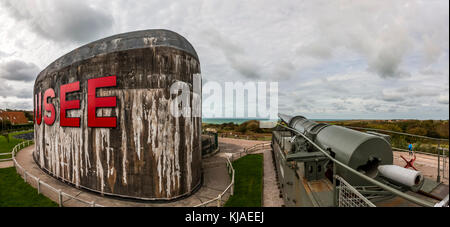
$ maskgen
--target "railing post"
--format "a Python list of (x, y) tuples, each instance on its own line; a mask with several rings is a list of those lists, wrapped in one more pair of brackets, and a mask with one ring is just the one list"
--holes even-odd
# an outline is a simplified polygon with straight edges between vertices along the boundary
[(24, 182), (27, 182), (27, 173), (24, 169), (23, 175), (24, 173)]
[(37, 189), (39, 195), (40, 193), (40, 178), (37, 178)]
[(59, 207), (60, 207), (64, 206), (62, 204), (62, 195), (61, 190), (58, 190), (59, 203)]
[(91, 203), (91, 207), (95, 207), (95, 201), (92, 201)]
[(337, 204), (337, 191), (336, 182), (337, 184), (336, 179), (336, 163), (333, 163), (333, 201), (334, 207), (335, 207), (339, 206)]
[(234, 174), (233, 172), (232, 181), (232, 185), (230, 190), (230, 194), (233, 195), (234, 195)]
[(437, 178), (437, 182), (440, 183), (440, 151), (439, 146), (440, 148), (440, 142), (438, 142), (437, 150), (438, 166), (437, 171), (438, 173)]
[[(443, 152), (443, 169), (442, 174), (444, 179), (448, 178), (445, 173), (446, 169), (447, 160), (445, 152), (444, 148), (443, 150), (442, 148)], [(448, 158), (448, 153), (447, 156)]]
[(218, 198), (217, 203), (217, 207), (221, 207), (221, 195), (219, 195)]

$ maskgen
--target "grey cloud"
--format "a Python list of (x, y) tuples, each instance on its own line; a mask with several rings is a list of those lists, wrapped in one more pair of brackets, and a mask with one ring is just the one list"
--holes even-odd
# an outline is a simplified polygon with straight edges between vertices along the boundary
[(16, 86), (12, 86), (10, 85), (5, 81), (0, 78), (0, 97), (7, 98), (15, 97), (18, 98), (30, 98), (32, 97), (32, 93), (33, 91), (27, 87), (23, 86), (20, 87)]
[(3, 57), (8, 56), (6, 53), (0, 50), (0, 57)]
[(438, 103), (443, 104), (447, 104), (448, 106), (449, 102), (449, 96), (440, 96), (438, 99)]
[(27, 100), (15, 102), (5, 101), (0, 103), (0, 108), (3, 109), (8, 109), (25, 110), (32, 110), (33, 108), (32, 101), (33, 103), (32, 99)]
[(425, 70), (421, 70), (420, 73), (420, 74), (427, 75), (442, 75), (443, 73), (442, 71), (430, 69), (423, 69)]
[(6, 62), (0, 64), (0, 78), (17, 81), (31, 81), (35, 79), (40, 70), (38, 66), (37, 66), (33, 63), (28, 63), (18, 60), (14, 60)]
[(371, 104), (367, 104), (365, 105), (364, 106), (365, 110), (371, 112), (377, 112), (379, 107), (381, 106), (377, 104), (375, 105)]
[(259, 67), (255, 62), (246, 55), (244, 49), (231, 41), (227, 39), (221, 34), (217, 31), (213, 29), (203, 31), (203, 34), (207, 37), (210, 44), (212, 46), (215, 48), (219, 48), (223, 53), (228, 62), (230, 63), (231, 67), (237, 71), (243, 76), (248, 79), (255, 79), (260, 78), (260, 74)]
[[(435, 118), (448, 119), (448, 99), (439, 96), (448, 92), (448, 1), (334, 1), (308, 1), (268, 0), (261, 2), (245, 1), (241, 2), (213, 0), (169, 2), (160, 0), (147, 2), (122, 0), (111, 3), (104, 0), (71, 2), (54, 0), (27, 1), (23, 0), (0, 0), (0, 12), (11, 12), (0, 16), (0, 27), (11, 18), (16, 21), (14, 27), (0, 30), (0, 37), (12, 37), (0, 43), (0, 49), (26, 62), (32, 62), (44, 66), (74, 47), (71, 42), (85, 42), (111, 34), (149, 28), (166, 28), (185, 36), (193, 45), (201, 59), (202, 75), (205, 80), (243, 80), (250, 79), (279, 81), (279, 92), (280, 112), (335, 118), (365, 118), (369, 117), (420, 118), (431, 116)], [(8, 87), (0, 85), (0, 100), (13, 102), (14, 97), (30, 97), (26, 91), (17, 90), (19, 82), (3, 79), (14, 83)], [(67, 50), (55, 45), (55, 41), (64, 44)], [(343, 106), (348, 110), (335, 111)], [(4, 56), (0, 61), (6, 61), (8, 56)], [(390, 110), (398, 110), (389, 114)]]
[(331, 81), (327, 78), (324, 78), (323, 81), (326, 86), (327, 86), (330, 91), (336, 92), (341, 94), (348, 93), (350, 92), (344, 87), (345, 85), (342, 81), (341, 83), (337, 82)]
[(112, 16), (97, 9), (86, 3), (82, 3), (77, 1), (62, 0), (54, 1), (44, 1), (32, 2), (20, 0), (9, 0), (1, 2), (9, 11), (11, 16), (18, 21), (23, 21), (36, 33), (42, 37), (56, 41), (64, 41), (80, 43), (84, 42), (91, 41), (106, 33), (111, 29), (113, 22)]
[(397, 108), (393, 107), (392, 107), (388, 109), (388, 112), (392, 113), (397, 112)]
[(296, 50), (297, 54), (302, 55), (308, 55), (315, 58), (324, 59), (328, 59), (332, 57), (332, 47), (328, 46), (326, 42), (327, 41), (323, 42), (320, 42), (321, 44), (322, 45), (314, 44), (303, 45)]
[(373, 59), (369, 59), (369, 67), (368, 69), (376, 73), (383, 78), (393, 78), (408, 77), (412, 75), (410, 73), (403, 70), (399, 69), (399, 66), (402, 60), (403, 56), (403, 54), (397, 54), (399, 55), (391, 54), (380, 53), (379, 56)]
[(279, 66), (278, 64), (277, 67), (275, 71), (275, 76), (282, 79), (288, 79), (294, 74), (295, 70), (295, 66), (290, 62), (286, 62), (282, 62)]
[(349, 109), (341, 103), (334, 103), (333, 105), (336, 110), (341, 111)]
[(306, 4), (308, 17), (311, 18), (312, 30), (311, 34), (312, 38), (309, 42), (305, 42), (297, 49), (297, 53), (303, 56), (327, 60), (335, 55), (335, 50), (347, 49), (361, 56), (367, 62), (368, 70), (383, 78), (394, 78), (411, 76), (403, 64), (406, 58), (415, 51), (421, 51), (421, 56), (425, 58), (428, 64), (435, 62), (438, 58), (448, 50), (448, 10), (440, 10), (439, 7), (448, 8), (448, 3), (442, 2), (442, 5), (433, 3), (424, 5), (419, 2), (409, 1), (360, 1), (356, 2), (350, 1), (337, 1), (324, 4), (311, 3), (310, 5)]
[[(406, 99), (414, 99), (424, 97), (434, 97), (439, 96), (440, 92), (437, 90), (433, 88), (423, 86), (421, 87), (414, 87), (410, 86), (408, 87), (403, 87), (391, 90), (383, 90), (382, 93), (381, 99), (385, 101), (392, 102), (397, 102), (402, 101)], [(406, 102), (402, 104), (406, 106), (410, 104), (412, 103), (410, 102)]]

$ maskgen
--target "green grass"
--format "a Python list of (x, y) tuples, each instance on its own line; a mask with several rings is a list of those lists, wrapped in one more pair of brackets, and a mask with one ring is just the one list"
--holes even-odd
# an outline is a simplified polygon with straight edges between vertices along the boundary
[(38, 194), (36, 189), (24, 182), (24, 181), (16, 172), (15, 167), (6, 168), (0, 169), (0, 207), (57, 207), (58, 205), (54, 202), (41, 194)]
[(263, 175), (263, 154), (249, 154), (237, 160), (232, 163), (235, 170), (235, 180), (234, 195), (229, 198), (225, 205), (227, 207), (261, 207)]
[[(23, 141), (26, 141), (23, 139), (17, 139), (13, 137), (16, 135), (22, 134), (26, 133), (33, 132), (33, 130), (29, 130), (27, 131), (11, 133), (9, 135), (9, 144), (8, 142), (4, 136), (0, 136), (0, 153), (6, 153), (11, 152), (14, 147), (14, 146)], [(11, 155), (0, 155), (0, 159), (2, 159), (11, 158)]]

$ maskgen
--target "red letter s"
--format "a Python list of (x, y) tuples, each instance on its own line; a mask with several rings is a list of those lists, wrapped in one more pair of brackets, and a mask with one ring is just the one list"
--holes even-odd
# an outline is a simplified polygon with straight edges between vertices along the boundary
[(46, 90), (44, 94), (44, 105), (45, 111), (49, 111), (51, 112), (51, 116), (49, 118), (44, 112), (44, 120), (45, 124), (50, 125), (51, 125), (54, 123), (55, 119), (55, 108), (53, 104), (52, 103), (48, 103), (48, 98), (53, 98), (55, 97), (55, 93), (53, 89), (51, 88), (50, 88)]

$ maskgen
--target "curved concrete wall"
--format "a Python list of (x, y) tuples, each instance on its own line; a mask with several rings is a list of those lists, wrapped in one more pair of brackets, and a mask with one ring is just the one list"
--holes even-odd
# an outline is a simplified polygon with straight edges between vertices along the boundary
[[(80, 187), (106, 194), (145, 199), (172, 199), (191, 193), (201, 183), (201, 116), (175, 117), (169, 113), (170, 103), (176, 96), (170, 93), (170, 86), (178, 80), (188, 84), (192, 93), (194, 75), (200, 74), (200, 64), (196, 52), (189, 42), (181, 36), (173, 32), (165, 30), (146, 30), (121, 34), (96, 41), (74, 50), (55, 61), (39, 74), (34, 85), (35, 117), (35, 138), (36, 146), (34, 157), (38, 165), (56, 177)], [(193, 97), (191, 92), (191, 106)]]

